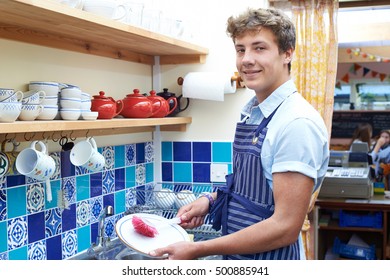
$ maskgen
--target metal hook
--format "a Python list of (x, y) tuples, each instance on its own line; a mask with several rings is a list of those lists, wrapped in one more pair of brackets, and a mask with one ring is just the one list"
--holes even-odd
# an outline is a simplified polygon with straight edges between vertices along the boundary
[(57, 138), (56, 140), (55, 136), (55, 132), (53, 132), (51, 137), (53, 142), (58, 142), (60, 138)]
[(90, 130), (88, 129), (86, 133), (86, 138), (88, 138), (88, 135)]
[(29, 141), (35, 137), (36, 133), (37, 132), (33, 132), (31, 137), (29, 138), (27, 138), (27, 134), (29, 133), (24, 133), (24, 139), (25, 141)]
[(69, 138), (73, 141), (75, 141), (77, 137), (72, 138), (72, 135), (74, 131), (72, 130), (69, 136)]

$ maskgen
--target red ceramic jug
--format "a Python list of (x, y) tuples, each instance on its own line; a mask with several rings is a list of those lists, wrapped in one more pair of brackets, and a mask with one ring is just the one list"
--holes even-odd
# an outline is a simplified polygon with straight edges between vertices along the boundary
[(124, 107), (123, 101), (119, 100), (115, 101), (112, 97), (109, 97), (105, 96), (105, 92), (100, 90), (99, 95), (95, 95), (91, 101), (91, 111), (99, 112), (98, 113), (98, 119), (111, 119), (116, 116), (120, 114)]
[[(152, 102), (154, 111), (152, 116), (150, 117), (157, 118), (161, 118), (166, 116), (170, 114), (176, 109), (177, 105), (177, 99), (173, 97), (172, 97), (168, 99), (167, 100), (160, 96), (156, 95), (156, 91), (154, 90), (149, 91), (150, 95), (151, 96), (148, 96), (149, 100), (153, 101)], [(170, 101), (172, 105), (172, 108), (170, 108)]]

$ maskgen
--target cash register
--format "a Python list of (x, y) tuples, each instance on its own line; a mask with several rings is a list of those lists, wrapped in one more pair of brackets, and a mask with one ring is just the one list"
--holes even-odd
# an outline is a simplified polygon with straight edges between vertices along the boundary
[(330, 153), (329, 166), (321, 187), (318, 198), (323, 198), (328, 197), (335, 198), (351, 198), (368, 199), (372, 197), (373, 193), (373, 183), (371, 179), (371, 170), (370, 166), (372, 163), (371, 156), (365, 151), (356, 151), (356, 149), (351, 149), (351, 151), (331, 151)]

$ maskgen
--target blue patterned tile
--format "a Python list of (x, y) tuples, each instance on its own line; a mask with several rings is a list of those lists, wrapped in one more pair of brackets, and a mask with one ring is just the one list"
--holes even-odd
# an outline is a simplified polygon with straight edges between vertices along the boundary
[(51, 208), (53, 209), (46, 210), (45, 213), (45, 234), (46, 238), (54, 236), (60, 233), (61, 233), (62, 221), (62, 211), (58, 208)]
[(137, 186), (145, 184), (146, 180), (146, 169), (144, 164), (137, 164), (136, 167), (136, 184)]
[(114, 192), (115, 188), (114, 175), (114, 170), (109, 170), (101, 172), (103, 176), (102, 181), (102, 193), (105, 194), (111, 193)]
[(54, 159), (56, 167), (56, 168), (53, 174), (50, 179), (53, 180), (57, 180), (61, 178), (61, 152), (53, 152), (49, 155)]
[(27, 245), (27, 220), (25, 216), (17, 218), (11, 219), (8, 220), (7, 228), (8, 232), (8, 250), (12, 250)]
[(6, 252), (4, 253), (0, 253), (0, 261), (3, 260), (9, 260), (8, 255), (8, 253)]
[(136, 164), (136, 145), (134, 144), (130, 144), (125, 146), (125, 162), (126, 166), (131, 166)]
[(89, 202), (90, 206), (90, 222), (93, 223), (97, 222), (99, 218), (99, 216), (103, 208), (103, 200), (101, 196), (95, 198), (91, 198)]
[(191, 146), (191, 142), (173, 142), (173, 160), (176, 161), (191, 161), (192, 150)]
[(114, 147), (112, 146), (106, 146), (102, 148), (102, 155), (103, 155), (105, 159), (105, 163), (104, 170), (110, 170), (114, 168), (115, 164), (115, 154)]
[(44, 212), (38, 212), (40, 213), (36, 213), (29, 215), (28, 216), (28, 225), (34, 225), (28, 227), (28, 243), (32, 243), (45, 238), (45, 217)]
[(78, 202), (76, 208), (76, 214), (77, 216), (76, 221), (77, 227), (81, 227), (86, 225), (89, 224), (90, 216), (90, 206), (87, 200), (83, 200), (83, 201)]
[(62, 234), (62, 247), (63, 249), (62, 254), (62, 258), (65, 259), (70, 257), (76, 254), (77, 252), (77, 237), (76, 230), (71, 230), (73, 231), (68, 231)]
[(31, 214), (31, 213), (35, 213), (43, 210), (45, 205), (45, 199), (44, 188), (43, 183), (32, 183), (34, 184), (27, 185), (27, 212)]
[(126, 189), (126, 196), (125, 194), (126, 200), (125, 198), (126, 203), (126, 207), (127, 209), (132, 207), (136, 205), (137, 204), (136, 193), (135, 188), (130, 188)]
[(31, 260), (46, 260), (46, 242), (45, 240), (41, 240), (41, 241), (36, 242), (28, 245), (28, 259)]
[(64, 192), (66, 200), (70, 203), (69, 204), (77, 202), (76, 201), (76, 181), (75, 177), (67, 177), (62, 179), (62, 189)]
[(153, 142), (146, 142), (144, 151), (145, 155), (145, 162), (148, 163), (153, 162), (154, 160), (154, 149)]

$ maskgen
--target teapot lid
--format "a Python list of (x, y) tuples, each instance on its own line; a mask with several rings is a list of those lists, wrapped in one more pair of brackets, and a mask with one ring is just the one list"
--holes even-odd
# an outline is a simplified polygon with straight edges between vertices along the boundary
[(150, 96), (154, 96), (152, 97), (156, 96), (156, 91), (154, 90), (152, 90), (149, 92)]
[(133, 93), (125, 95), (127, 96), (125, 97), (145, 97), (145, 96), (141, 94), (139, 89), (135, 89), (134, 88)]
[(110, 99), (109, 97), (105, 96), (105, 92), (103, 91), (99, 91), (99, 95), (94, 95), (93, 97), (94, 99), (105, 100)]
[(168, 92), (168, 88), (163, 88), (163, 92), (157, 93), (157, 95), (161, 96), (165, 96), (169, 97), (171, 96), (175, 96), (175, 93)]

